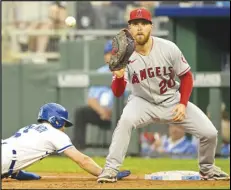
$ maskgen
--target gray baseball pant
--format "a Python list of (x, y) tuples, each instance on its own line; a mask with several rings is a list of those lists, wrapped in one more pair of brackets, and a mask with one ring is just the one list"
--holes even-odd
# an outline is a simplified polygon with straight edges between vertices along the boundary
[[(109, 153), (106, 159), (106, 163), (105, 167), (113, 168), (118, 170), (122, 163), (125, 157), (127, 151), (131, 136), (132, 130), (139, 127), (143, 127), (153, 123), (174, 123), (170, 120), (174, 117), (172, 111), (179, 102), (179, 97), (172, 100), (167, 101), (158, 105), (153, 104), (137, 96), (133, 96), (128, 102), (124, 109), (120, 119), (115, 129), (112, 137), (112, 141), (109, 149)], [(196, 106), (193, 103), (189, 102), (186, 108), (186, 118), (181, 122), (177, 122), (177, 124), (183, 126), (186, 132), (195, 136), (200, 140), (199, 149), (199, 165), (200, 171), (205, 173), (209, 171), (212, 167), (214, 163), (215, 154), (217, 143), (217, 130), (207, 116)]]

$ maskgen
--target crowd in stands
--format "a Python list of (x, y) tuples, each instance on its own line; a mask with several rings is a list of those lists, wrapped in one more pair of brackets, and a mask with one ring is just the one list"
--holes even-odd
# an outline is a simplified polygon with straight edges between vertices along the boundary
[[(183, 1), (79, 1), (75, 3), (75, 8), (71, 7), (72, 11), (67, 7), (69, 2), (61, 1), (47, 1), (45, 2), (35, 1), (33, 2), (6, 2), (10, 4), (10, 8), (4, 12), (8, 12), (4, 15), (5, 19), (10, 19), (10, 25), (15, 29), (19, 29), (23, 31), (28, 30), (35, 30), (39, 31), (48, 30), (65, 29), (66, 27), (64, 21), (67, 15), (73, 15), (77, 20), (76, 29), (116, 29), (126, 27), (128, 15), (131, 10), (137, 7), (144, 7), (153, 12), (156, 7), (163, 5), (180, 5)], [(35, 62), (45, 62), (48, 60), (42, 55), (46, 52), (58, 52), (60, 37), (59, 35), (34, 35), (36, 36), (29, 35), (25, 35), (22, 31), (21, 35), (17, 35), (17, 44), (20, 52), (31, 52), (36, 53), (32, 60)], [(221, 1), (217, 2), (211, 1), (184, 1), (184, 2), (192, 5), (197, 4), (216, 4), (219, 6), (224, 6), (228, 3)]]
[[(141, 156), (146, 157), (153, 157), (161, 155), (166, 155), (178, 159), (193, 158), (197, 157), (197, 151), (199, 142), (197, 138), (193, 136), (186, 134), (184, 128), (180, 126), (174, 125), (168, 125), (168, 134), (161, 134), (157, 132), (153, 133), (154, 132), (144, 132), (140, 134), (140, 148)], [(224, 158), (230, 158), (230, 121), (229, 114), (224, 103), (222, 103), (221, 108), (221, 129), (218, 133), (221, 137), (222, 144), (217, 148), (220, 150), (217, 155)], [(207, 116), (211, 119), (211, 113), (208, 106), (207, 112)]]

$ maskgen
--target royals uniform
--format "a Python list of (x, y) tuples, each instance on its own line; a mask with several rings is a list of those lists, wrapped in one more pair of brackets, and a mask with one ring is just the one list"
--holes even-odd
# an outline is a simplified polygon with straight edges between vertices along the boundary
[(71, 141), (69, 137), (63, 132), (53, 127), (47, 123), (41, 124), (33, 124), (29, 126), (22, 128), (11, 137), (2, 141), (2, 175), (9, 172), (13, 173), (27, 167), (35, 162), (40, 160), (55, 152), (61, 153), (62, 152), (73, 146)]

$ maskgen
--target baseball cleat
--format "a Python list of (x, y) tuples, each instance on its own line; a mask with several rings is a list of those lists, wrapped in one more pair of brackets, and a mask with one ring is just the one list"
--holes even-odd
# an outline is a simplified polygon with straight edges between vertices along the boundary
[(117, 181), (117, 175), (118, 171), (114, 169), (110, 168), (105, 168), (102, 172), (98, 177), (97, 182), (100, 183), (113, 183)]
[(230, 180), (230, 176), (219, 168), (220, 167), (214, 166), (213, 165), (213, 170), (212, 168), (211, 172), (209, 172), (206, 174), (200, 171), (199, 173), (200, 173), (201, 180), (227, 180), (225, 181)]

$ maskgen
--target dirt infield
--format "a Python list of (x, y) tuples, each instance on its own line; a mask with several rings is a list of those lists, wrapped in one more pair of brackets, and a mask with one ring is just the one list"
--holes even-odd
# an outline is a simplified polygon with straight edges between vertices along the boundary
[(99, 184), (96, 182), (96, 178), (84, 173), (82, 174), (64, 173), (66, 174), (52, 173), (49, 174), (47, 173), (40, 174), (43, 179), (36, 181), (19, 181), (10, 179), (6, 179), (2, 180), (2, 189), (29, 189), (33, 188), (46, 189), (46, 188), (53, 189), (51, 188), (58, 189), (64, 189), (68, 188), (75, 189), (79, 188), (84, 189), (84, 188), (93, 189), (102, 189), (115, 188), (119, 189), (138, 188), (152, 189), (157, 188), (161, 189), (162, 188), (168, 188), (172, 189), (181, 188), (195, 188), (199, 189), (208, 188), (225, 188), (229, 189), (230, 187), (229, 181), (154, 181), (144, 180), (142, 176), (138, 176), (132, 175), (116, 183), (110, 184)]

